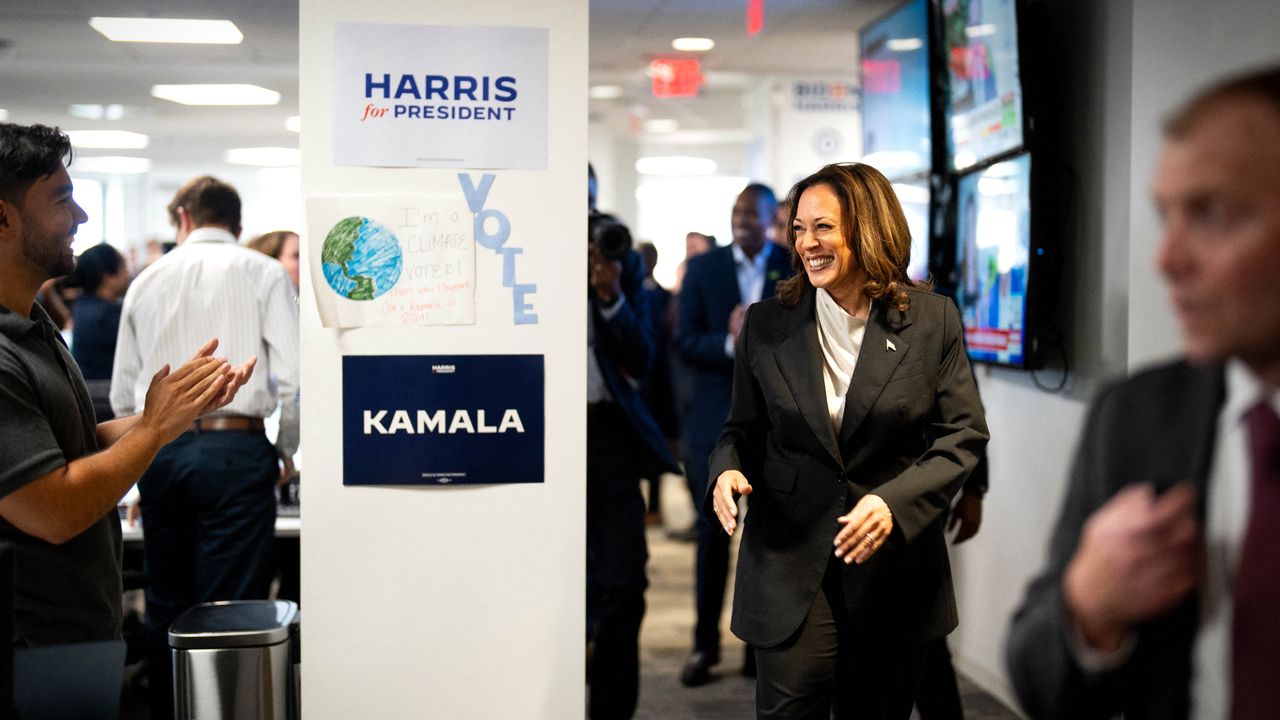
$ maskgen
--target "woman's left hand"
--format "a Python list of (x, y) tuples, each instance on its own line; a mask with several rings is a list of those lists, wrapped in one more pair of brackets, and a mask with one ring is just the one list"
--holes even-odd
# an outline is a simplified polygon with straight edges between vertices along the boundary
[(846, 564), (854, 562), (861, 564), (871, 557), (884, 544), (893, 527), (892, 513), (886, 503), (877, 495), (869, 494), (862, 497), (851, 511), (836, 520), (843, 526), (834, 539), (836, 557), (842, 558)]

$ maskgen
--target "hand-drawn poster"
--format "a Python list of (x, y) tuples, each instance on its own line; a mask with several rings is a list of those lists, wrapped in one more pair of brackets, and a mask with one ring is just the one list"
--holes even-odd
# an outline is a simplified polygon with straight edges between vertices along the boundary
[(307, 205), (308, 239), (311, 277), (321, 322), (326, 327), (352, 327), (398, 325), (463, 325), (475, 323), (475, 251), (473, 217), (461, 192), (404, 196), (344, 196), (308, 198)]

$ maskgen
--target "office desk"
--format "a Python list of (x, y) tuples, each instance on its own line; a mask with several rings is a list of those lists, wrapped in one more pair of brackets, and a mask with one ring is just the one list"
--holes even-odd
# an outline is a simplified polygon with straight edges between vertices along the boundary
[[(278, 515), (275, 522), (274, 545), (276, 572), (278, 581), (277, 598), (300, 602), (300, 540), (301, 520), (298, 515)], [(143, 545), (144, 531), (141, 523), (134, 527), (129, 527), (126, 521), (121, 519), (124, 549), (123, 568), (125, 575), (125, 590), (145, 587), (146, 581)]]
[[(275, 529), (274, 534), (277, 539), (300, 537), (301, 520), (299, 516), (288, 517), (284, 516), (277, 516), (275, 523)], [(123, 540), (126, 545), (133, 543), (139, 544), (143, 541), (144, 533), (142, 523), (130, 528), (126, 521), (122, 519), (121, 524)]]

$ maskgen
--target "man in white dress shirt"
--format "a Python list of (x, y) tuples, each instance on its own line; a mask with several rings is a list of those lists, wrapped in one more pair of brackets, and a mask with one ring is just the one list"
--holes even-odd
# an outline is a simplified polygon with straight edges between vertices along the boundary
[(1032, 717), (1091, 718), (1126, 717), (1264, 720), (1280, 716), (1280, 417), (1280, 66), (1227, 80), (1197, 96), (1169, 120), (1153, 190), (1164, 229), (1156, 264), (1168, 282), (1182, 331), (1185, 360), (1141, 373), (1106, 390), (1096, 402), (1085, 429), (1061, 515), (1051, 544), (1048, 570), (1031, 585), (1009, 633), (1008, 658), (1012, 683)]
[[(150, 375), (167, 362), (175, 366), (183, 349), (198, 345), (192, 338), (220, 337), (227, 359), (236, 364), (255, 356), (262, 365), (231, 403), (218, 413), (200, 420), (160, 453), (139, 482), (149, 584), (145, 598), (154, 718), (161, 720), (172, 715), (172, 678), (166, 631), (175, 618), (192, 605), (207, 601), (265, 598), (269, 590), (275, 510), (275, 487), (298, 444), (298, 318), (291, 279), (281, 265), (270, 257), (239, 245), (241, 202), (233, 186), (204, 175), (180, 187), (168, 208), (179, 245), (140, 274), (125, 297), (112, 380), (111, 401), (116, 414), (129, 414), (141, 406)], [(264, 433), (263, 418), (281, 407), (280, 431), (274, 448)]]

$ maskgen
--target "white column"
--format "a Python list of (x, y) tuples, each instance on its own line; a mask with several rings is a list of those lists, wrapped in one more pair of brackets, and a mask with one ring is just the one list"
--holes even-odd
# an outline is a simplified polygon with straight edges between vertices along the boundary
[[(527, 26), (549, 28), (549, 122), (547, 170), (473, 170), (496, 175), (485, 207), (500, 208), (511, 221), (511, 245), (521, 248), (519, 281), (538, 285), (532, 301), (538, 324), (514, 325), (511, 290), (502, 286), (502, 260), (496, 253), (476, 248), (476, 325), (333, 330), (320, 326), (309, 272), (304, 270), (301, 292), (303, 452), (306, 508), (302, 547), (303, 639), (302, 707), (307, 720), (364, 718), (555, 719), (582, 717), (584, 704), (585, 334), (587, 0), (420, 2), (412, 0), (302, 0), (300, 18), (302, 198), (350, 194), (403, 194), (459, 191), (458, 170), (339, 167), (332, 164), (331, 114), (334, 23), (347, 21), (433, 25)], [(343, 354), (542, 354), (546, 370), (546, 472), (543, 484), (436, 487), (343, 487), (342, 362)]]

